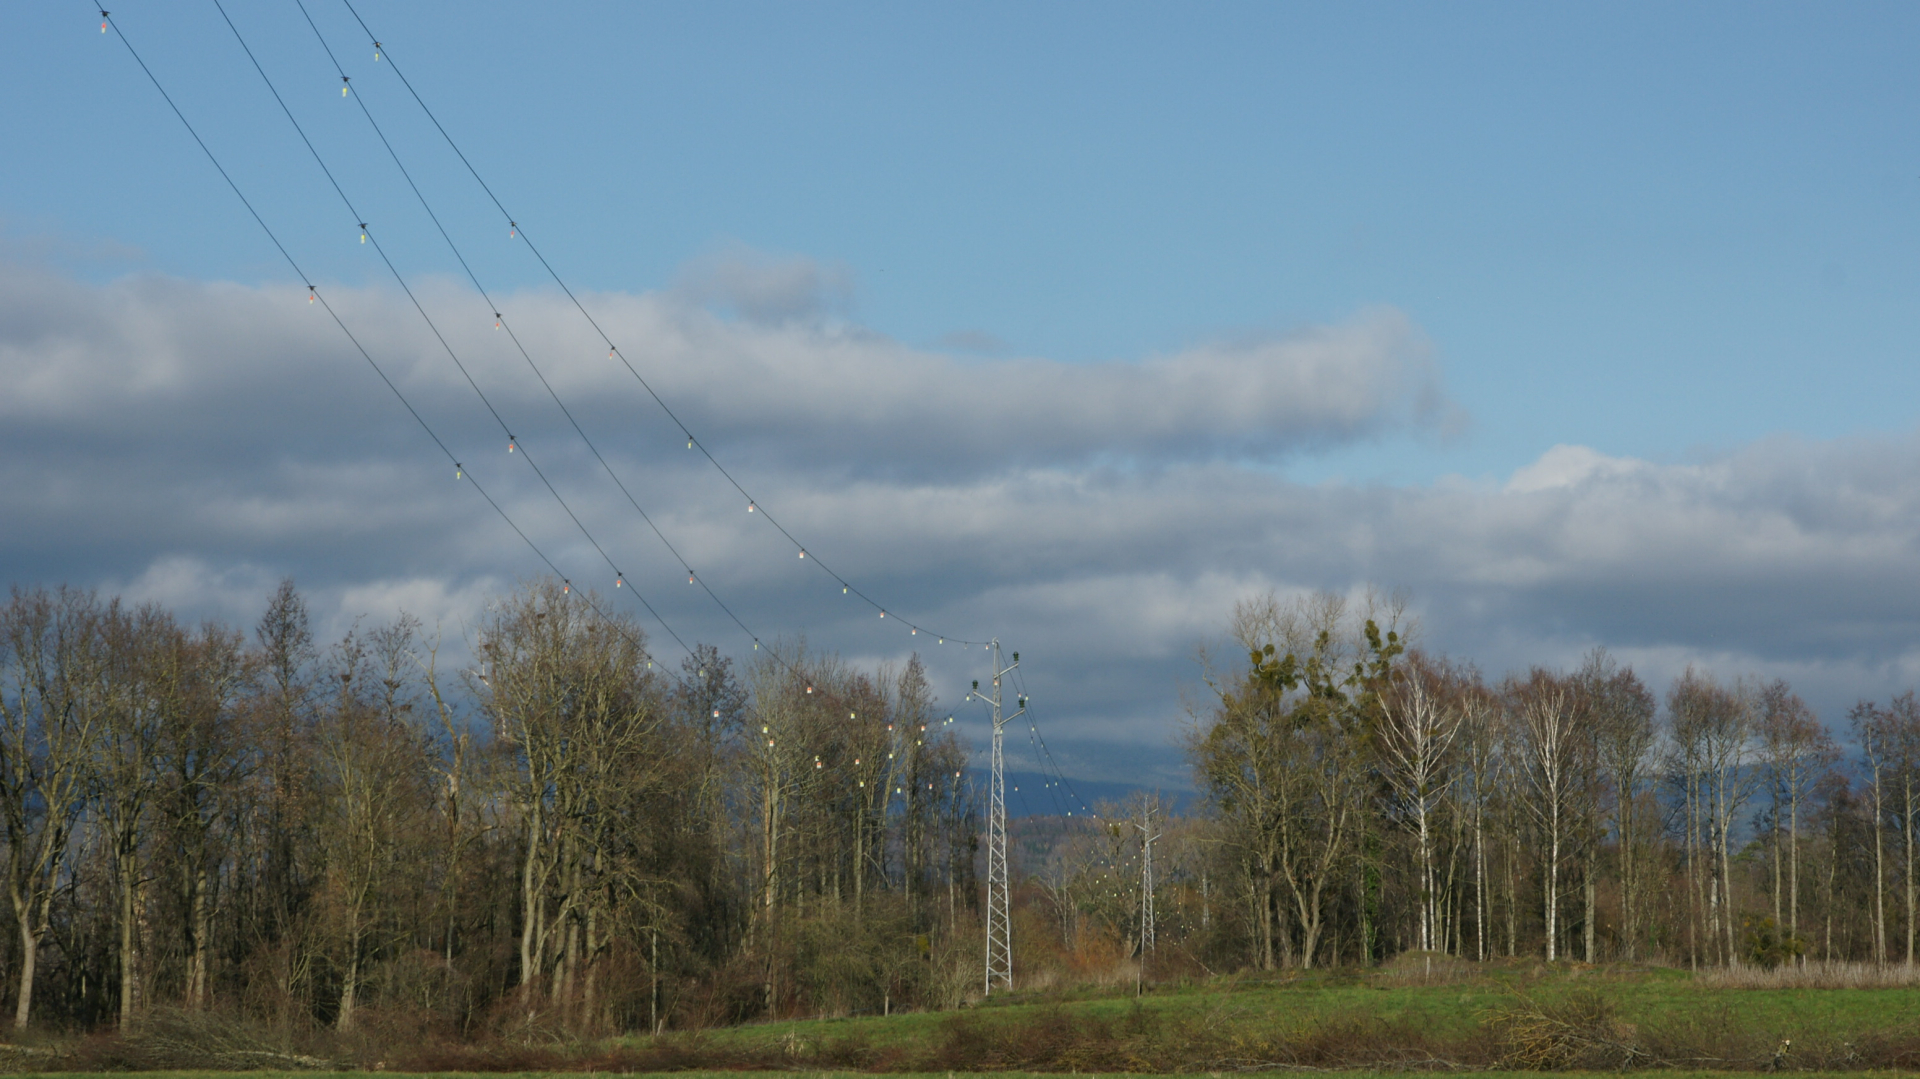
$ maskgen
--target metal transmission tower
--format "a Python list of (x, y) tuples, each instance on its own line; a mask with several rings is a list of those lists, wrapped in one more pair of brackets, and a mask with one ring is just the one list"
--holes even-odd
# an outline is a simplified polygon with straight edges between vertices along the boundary
[(1153, 843), (1161, 834), (1153, 830), (1154, 816), (1158, 801), (1157, 796), (1151, 800), (1142, 800), (1143, 823), (1134, 823), (1142, 836), (1142, 864), (1139, 961), (1136, 971), (1136, 995), (1139, 995), (1146, 965), (1149, 957), (1156, 949), (1156, 917), (1154, 897), (1155, 884), (1153, 864)]
[(992, 718), (990, 802), (988, 828), (986, 925), (985, 994), (990, 995), (997, 979), (1005, 990), (1012, 990), (1012, 960), (1010, 910), (1010, 875), (1008, 863), (1003, 748), (1003, 728), (1005, 723), (1024, 714), (1026, 698), (1017, 697), (1019, 710), (1011, 715), (1003, 715), (1002, 680), (1019, 665), (1019, 652), (1012, 653), (1012, 664), (1002, 668), (1000, 643), (996, 637), (990, 644), (993, 661), (990, 695), (981, 695), (979, 682), (974, 680), (970, 698), (984, 696), (991, 706)]

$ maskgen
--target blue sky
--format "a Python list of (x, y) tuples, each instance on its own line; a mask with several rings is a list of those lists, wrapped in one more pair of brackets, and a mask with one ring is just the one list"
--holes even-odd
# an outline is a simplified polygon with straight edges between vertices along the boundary
[[(1132, 709), (1140, 730), (1172, 710), (1191, 644), (1245, 589), (1410, 584), (1438, 644), (1494, 665), (1558, 661), (1600, 642), (1660, 672), (1694, 661), (1807, 680), (1826, 709), (1911, 682), (1920, 642), (1869, 582), (1914, 569), (1903, 471), (1913, 450), (1920, 183), (1911, 5), (1294, 5), (358, 4), (391, 52), (380, 65), (339, 0), (307, 6), (485, 283), (540, 318), (546, 280), (390, 77), (396, 60), (572, 286), (634, 303), (634, 326), (684, 326), (648, 303), (710, 312), (714, 325), (675, 336), (688, 362), (676, 384), (775, 503), (845, 498), (847, 527), (882, 533), (921, 496), (946, 504), (1025, 485), (1010, 519), (1078, 537), (1075, 513), (1110, 494), (1113, 543), (1038, 555), (1009, 535), (977, 566), (932, 552), (872, 571), (933, 605), (980, 615), (1005, 595), (1166, 588), (1149, 647), (1131, 660), (1087, 646), (1052, 676), (1068, 728)], [(0, 237), (20, 297), (53, 288), (81, 324), (124, 319), (132, 282), (166, 280), (236, 320), (221, 341), (282, 340), (219, 299), (220, 282), (245, 286), (257, 308), (290, 276), (123, 50), (82, 4), (7, 6)], [(400, 324), (388, 280), (210, 4), (127, 3), (113, 15), (309, 272)], [(0, 549), (15, 573), (138, 587), (167, 565), (229, 581), (236, 596), (291, 571), (342, 604), (382, 581), (436, 579), (444, 607), (529, 567), (487, 554), (434, 577), (428, 526), (380, 534), (375, 553), (350, 564), (268, 533), (105, 543), (58, 541), (61, 531), (104, 527), (45, 486), (11, 492), (43, 513), (54, 538)], [(233, 3), (228, 10), (411, 281), (449, 280), (459, 269), (412, 202), (293, 2)], [(1229, 399), (1268, 362), (1260, 348), (1324, 330), (1357, 349), (1354, 381), (1287, 396), (1223, 434), (1198, 413), (1170, 419), (1105, 386), (1164, 360)], [(230, 421), (236, 408), (278, 408), (305, 374), (228, 401), (231, 377), (209, 375), (166, 403), (212, 442), (150, 483), (195, 488), (237, 456), (297, 456), (305, 434)], [(1657, 542), (1638, 526), (1600, 553), (1533, 554), (1501, 571), (1502, 544), (1552, 543), (1506, 516), (1551, 475), (1601, 521), (1691, 520)], [(77, 419), (112, 403), (78, 392), (29, 416), (52, 468), (127, 452)], [(363, 371), (311, 429), (375, 436), (400, 468), (417, 449)], [(869, 641), (741, 571), (763, 624), (858, 654), (893, 654)], [(1179, 502), (1185, 468), (1276, 511), (1233, 527)], [(707, 346), (793, 376), (792, 413), (735, 402), (738, 373)], [(1715, 576), (1733, 539), (1770, 535), (1747, 511), (1794, 523), (1800, 537), (1747, 575)], [(913, 413), (913, 399), (1011, 419), (982, 442), (926, 418), (892, 425), (861, 409)], [(47, 336), (20, 333), (15, 378), (53, 371)], [(298, 505), (297, 483), (234, 472), (235, 487)], [(1373, 411), (1285, 412), (1317, 392)], [(1885, 512), (1804, 507), (1850, 490)], [(1708, 566), (1677, 586), (1646, 566)], [(1112, 661), (1134, 672), (1120, 689), (1095, 689)], [(1756, 635), (1751, 626), (1806, 620), (1805, 634)], [(1579, 506), (1542, 517), (1563, 538)], [(1040, 619), (1065, 641), (1100, 635)], [(1698, 616), (1739, 608), (1737, 630)], [(1183, 521), (1215, 546), (1177, 539)]]

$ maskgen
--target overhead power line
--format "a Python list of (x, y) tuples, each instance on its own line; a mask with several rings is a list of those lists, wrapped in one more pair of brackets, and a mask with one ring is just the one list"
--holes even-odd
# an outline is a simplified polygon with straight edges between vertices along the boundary
[[(214, 0), (217, 9), (282, 111), (355, 221), (362, 243), (370, 243), (406, 295), (417, 313), (428, 327), (508, 441), (508, 453), (519, 452), (568, 517), (613, 573), (616, 589), (631, 592), (634, 598), (675, 642), (691, 656), (694, 651), (638, 588), (633, 587), (625, 574), (529, 453), (523, 440), (516, 437), (510, 424), (476, 381), (458, 354), (408, 285), (381, 244), (378, 236), (369, 223), (359, 220), (360, 213), (289, 107), (249, 45), (219, 0)], [(103, 29), (112, 24), (115, 33), (200, 148), (301, 281), (308, 286), (309, 300), (326, 307), (329, 315), (389, 389), (455, 467), (456, 478), (471, 481), (490, 506), (529, 547), (544, 565), (560, 579), (566, 592), (571, 594), (573, 582), (531, 538), (496, 499), (473, 479), (471, 473), (380, 366), (301, 267), (244, 193), (162, 84), (117, 23), (113, 23), (109, 12), (100, 9)], [(797, 666), (766, 645), (704, 582), (700, 582), (707, 593), (753, 641), (756, 650), (765, 650), (774, 661), (805, 685), (808, 695), (815, 692), (812, 682)], [(430, 216), (460, 260), (484, 298), (491, 302), (472, 271), (407, 171), (364, 103), (359, 103), (369, 122), (373, 126)], [(550, 386), (517, 337), (509, 331), (521, 353), (571, 423), (574, 417)], [(652, 526), (653, 522), (609, 467), (609, 473), (647, 523)], [(574, 427), (605, 467), (605, 459), (575, 422)], [(682, 564), (687, 565), (658, 528), (654, 527), (655, 533)], [(657, 658), (643, 643), (635, 641), (651, 667)], [(583, 595), (590, 607), (603, 616), (605, 612), (587, 596)], [(349, 78), (342, 72), (343, 97), (349, 84)], [(926, 632), (923, 627), (909, 624), (913, 633)], [(496, 313), (497, 325), (504, 329), (504, 318)], [(809, 553), (802, 549), (799, 557), (807, 558)], [(697, 580), (690, 569), (690, 584)], [(309, 16), (309, 24), (318, 33)], [(331, 59), (333, 50), (326, 48)], [(881, 618), (889, 612), (881, 610)], [(956, 643), (972, 643), (956, 639)]]
[[(370, 243), (422, 319), (506, 438), (510, 453), (515, 449), (613, 574), (616, 589), (624, 588), (626, 576), (568, 502), (513, 433), (512, 428), (471, 374), (457, 352), (428, 313), (384, 249), (376, 233), (362, 217), (260, 63), (244, 36), (230, 18), (221, 0), (212, 1), (273, 97), (358, 225), (363, 243)], [(632, 593), (668, 634), (691, 656), (692, 650), (635, 587)], [(343, 75), (343, 92), (348, 85)]]
[[(571, 581), (459, 459), (356, 336), (275, 233), (199, 133), (107, 10), (100, 10), (103, 32), (109, 26), (223, 179), (299, 279), (308, 289), (309, 301), (323, 308), (353, 347), (456, 470), (456, 478), (470, 483), (483, 499), (546, 567), (561, 580), (567, 595), (572, 593)], [(581, 592), (581, 600), (602, 617), (607, 617), (589, 592)], [(651, 664), (655, 658), (642, 642), (636, 642)], [(637, 589), (633, 595), (645, 604)]]
[[(690, 584), (697, 584), (711, 601), (747, 636), (757, 650), (764, 648), (778, 659), (778, 655), (736, 612), (692, 566), (649, 514), (558, 394), (509, 320), (505, 317), (436, 212), (371, 111), (365, 93), (353, 95), (356, 104), (428, 216), (495, 319), (495, 328), (503, 330), (545, 391), (615, 486), (684, 572)], [(295, 2), (345, 86), (350, 80), (303, 0)]]
[[(537, 246), (516, 217), (511, 214), (393, 58), (392, 52), (363, 20), (350, 0), (341, 1), (366, 35), (379, 61), (392, 71), (508, 224), (510, 237), (520, 239), (551, 278), (619, 362), (685, 438), (689, 449), (696, 449), (747, 504), (749, 512), (758, 512), (800, 555), (843, 587), (843, 592), (864, 601), (884, 619), (891, 615), (909, 629), (911, 635), (931, 635), (939, 642), (990, 647), (989, 641), (965, 639), (931, 630), (888, 609), (805, 546), (763, 506), (697, 436), (631, 362)], [(347, 76), (342, 69), (343, 88)]]

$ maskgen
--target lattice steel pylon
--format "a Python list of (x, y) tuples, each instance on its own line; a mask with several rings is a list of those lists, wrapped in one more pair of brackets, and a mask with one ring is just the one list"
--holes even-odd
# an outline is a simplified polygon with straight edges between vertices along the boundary
[[(1024, 713), (1025, 697), (1018, 698), (1019, 710), (1009, 716), (1003, 713), (1002, 683), (1005, 676), (1019, 666), (1019, 653), (1012, 653), (1012, 664), (1002, 668), (1000, 643), (996, 637), (990, 644), (993, 661), (990, 692), (986, 698), (992, 709), (991, 764), (988, 831), (984, 993), (990, 997), (997, 980), (1003, 989), (1011, 991), (1013, 984), (1013, 964), (1010, 915), (1010, 875), (1008, 862), (1003, 743), (1003, 725)], [(970, 696), (981, 696), (977, 680)]]
[(1136, 969), (1136, 996), (1141, 994), (1146, 966), (1156, 947), (1155, 875), (1153, 865), (1153, 844), (1161, 835), (1154, 830), (1154, 817), (1159, 807), (1158, 795), (1149, 798), (1143, 797), (1140, 804), (1142, 820), (1133, 824), (1141, 833), (1142, 853), (1139, 954)]

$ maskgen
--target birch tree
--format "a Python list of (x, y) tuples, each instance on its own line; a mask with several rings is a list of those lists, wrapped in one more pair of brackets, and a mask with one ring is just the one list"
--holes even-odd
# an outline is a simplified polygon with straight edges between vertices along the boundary
[(1577, 817), (1581, 784), (1575, 691), (1566, 679), (1536, 667), (1524, 681), (1510, 681), (1505, 693), (1520, 747), (1526, 794), (1524, 804), (1542, 833), (1542, 880), (1545, 926), (1545, 955), (1548, 963), (1558, 959), (1560, 920), (1560, 877)]
[(1802, 811), (1819, 779), (1838, 759), (1838, 750), (1814, 713), (1783, 679), (1768, 685), (1762, 695), (1760, 729), (1771, 807), (1773, 851), (1772, 863), (1775, 918), (1795, 940), (1800, 938), (1800, 848)]
[(1406, 827), (1412, 832), (1415, 844), (1417, 908), (1416, 946), (1423, 951), (1440, 950), (1433, 831), (1438, 812), (1450, 793), (1455, 778), (1450, 757), (1461, 727), (1462, 709), (1452, 701), (1441, 682), (1443, 675), (1418, 658), (1401, 669), (1388, 692), (1383, 694), (1379, 743), (1388, 781)]

